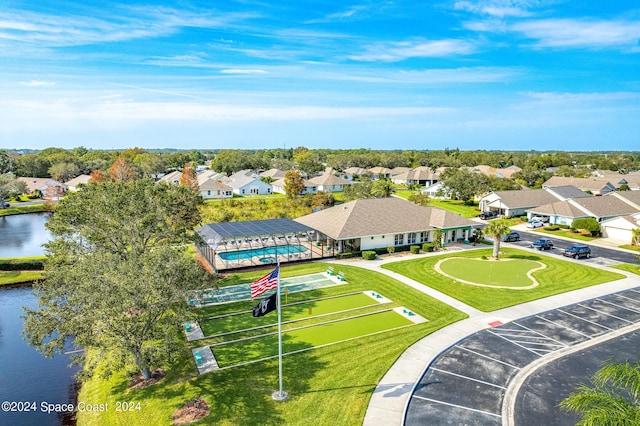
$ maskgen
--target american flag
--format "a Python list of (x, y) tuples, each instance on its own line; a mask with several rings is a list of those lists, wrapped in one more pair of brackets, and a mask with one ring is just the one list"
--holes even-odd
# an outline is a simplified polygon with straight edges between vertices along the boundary
[(251, 300), (261, 295), (269, 290), (276, 289), (278, 284), (279, 274), (279, 265), (271, 272), (255, 281), (251, 285)]

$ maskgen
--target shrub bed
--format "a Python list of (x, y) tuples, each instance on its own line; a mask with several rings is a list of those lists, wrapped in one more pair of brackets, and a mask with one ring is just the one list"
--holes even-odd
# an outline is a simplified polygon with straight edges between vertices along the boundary
[(420, 250), (420, 247), (417, 245), (414, 245), (410, 246), (410, 252), (413, 254), (418, 254)]
[(375, 259), (377, 255), (375, 251), (369, 250), (367, 251), (363, 251), (362, 254), (362, 258), (365, 260), (373, 260)]
[(44, 269), (44, 259), (0, 259), (0, 270), (3, 271), (38, 271)]

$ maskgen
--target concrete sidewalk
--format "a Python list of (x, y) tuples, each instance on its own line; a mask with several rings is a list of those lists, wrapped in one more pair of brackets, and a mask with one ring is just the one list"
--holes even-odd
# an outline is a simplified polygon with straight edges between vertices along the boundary
[[(628, 276), (624, 279), (594, 286), (529, 302), (519, 305), (487, 313), (482, 312), (457, 300), (406, 277), (381, 268), (382, 264), (444, 253), (429, 253), (425, 254), (387, 257), (373, 261), (341, 260), (334, 263), (343, 263), (374, 270), (394, 278), (422, 292), (440, 300), (468, 314), (469, 318), (450, 325), (427, 336), (408, 348), (388, 371), (378, 384), (370, 400), (363, 424), (367, 426), (379, 426), (402, 423), (405, 407), (415, 384), (432, 361), (441, 352), (460, 340), (476, 332), (490, 327), (490, 323), (496, 322), (507, 323), (519, 318), (623, 290), (640, 286), (640, 277), (617, 270), (614, 271)], [(469, 249), (486, 247), (464, 246)]]

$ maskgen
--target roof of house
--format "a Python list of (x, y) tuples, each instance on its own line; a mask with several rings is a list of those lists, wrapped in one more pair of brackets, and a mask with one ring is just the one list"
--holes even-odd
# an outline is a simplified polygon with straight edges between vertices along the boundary
[(552, 194), (554, 193), (563, 198), (567, 199), (582, 198), (589, 197), (593, 197), (593, 195), (589, 194), (574, 186), (570, 185), (563, 185), (565, 186), (560, 186), (548, 188), (544, 189)]
[(617, 220), (622, 220), (628, 223), (629, 229), (637, 228), (640, 227), (640, 213), (624, 216), (609, 219), (602, 222), (602, 225), (605, 226), (610, 223)]
[(255, 174), (251, 174), (237, 173), (230, 176), (230, 181), (226, 183), (233, 188), (238, 189), (257, 181), (269, 186), (271, 185), (260, 181), (260, 178)]
[(177, 182), (179, 182), (182, 176), (182, 172), (180, 171), (174, 171), (172, 172), (167, 174), (160, 178), (159, 181), (164, 181), (172, 183)]
[(582, 178), (568, 177), (554, 176), (543, 183), (543, 188), (548, 187), (572, 185), (584, 190), (589, 190), (594, 192), (598, 192), (604, 189), (608, 186), (610, 190), (615, 190), (615, 186), (609, 182), (601, 179), (593, 178)]
[(501, 177), (511, 178), (513, 174), (518, 172), (522, 170), (522, 169), (514, 165), (510, 166), (506, 168), (497, 168), (486, 165), (479, 165), (467, 168), (471, 171), (474, 171), (482, 173), (488, 176), (492, 176)]
[(211, 178), (224, 182), (228, 181), (228, 177), (226, 175), (209, 169), (198, 173), (197, 174), (198, 179), (202, 178), (203, 179), (207, 179)]
[(610, 194), (607, 196), (614, 196), (635, 206), (640, 207), (640, 191), (617, 191)]
[(358, 167), (350, 167), (346, 169), (345, 168), (344, 173), (352, 175), (356, 175), (360, 176), (365, 174), (369, 174), (369, 172), (367, 169)]
[(287, 172), (279, 169), (273, 168), (260, 173), (261, 178), (262, 177), (270, 177), (274, 179), (284, 178), (286, 173)]
[(393, 171), (389, 168), (377, 166), (369, 169), (369, 172), (373, 174), (391, 174), (392, 172)]
[(399, 166), (392, 169), (391, 170), (392, 177), (408, 171), (411, 170), (410, 168), (406, 167)]
[(350, 185), (352, 182), (336, 176), (332, 174), (324, 174), (319, 176), (314, 177), (308, 180), (308, 182), (314, 185)]
[(82, 174), (64, 183), (68, 186), (66, 187), (74, 187), (80, 184), (83, 184), (88, 185), (90, 178), (91, 180), (91, 176), (89, 175)]
[(553, 203), (546, 205), (542, 205), (533, 209), (536, 213), (540, 213), (552, 215), (557, 215), (569, 217), (584, 217), (589, 216), (603, 218), (601, 217), (621, 216), (640, 212), (640, 210), (614, 196), (595, 197), (581, 198)]
[(403, 173), (398, 174), (393, 176), (394, 179), (401, 180), (428, 180), (430, 181), (439, 179), (439, 173), (433, 172), (430, 168), (424, 167), (420, 167), (418, 168), (409, 170)]
[(198, 182), (200, 190), (210, 190), (215, 191), (219, 190), (224, 191), (229, 191), (233, 189), (228, 185), (213, 178), (208, 178), (205, 176), (202, 177), (198, 176)]
[(421, 231), (434, 228), (446, 228), (466, 226), (478, 226), (479, 224), (463, 217), (436, 207), (424, 207), (396, 197), (389, 198), (363, 199), (353, 201), (297, 218), (296, 221), (313, 228), (337, 240), (360, 237)]
[(494, 194), (498, 196), (503, 206), (510, 209), (521, 208), (534, 207), (557, 202), (559, 199), (544, 189), (535, 189), (533, 190), (518, 190), (494, 191)]
[(17, 180), (25, 182), (29, 191), (32, 192), (36, 190), (36, 189), (40, 189), (46, 186), (57, 186), (65, 188), (63, 184), (51, 178), (46, 178), (24, 177), (18, 177)]
[[(274, 187), (280, 187), (284, 188), (285, 186), (285, 178), (280, 178), (270, 184)], [(303, 179), (302, 181), (306, 189), (307, 188), (312, 188), (316, 186), (316, 185), (312, 183), (307, 180)]]

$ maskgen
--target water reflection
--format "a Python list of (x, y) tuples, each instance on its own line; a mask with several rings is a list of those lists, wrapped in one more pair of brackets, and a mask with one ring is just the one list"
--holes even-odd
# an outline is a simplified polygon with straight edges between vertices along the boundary
[(0, 217), (0, 258), (13, 257), (36, 256), (44, 254), (43, 244), (49, 241), (51, 237), (49, 231), (45, 228), (45, 224), (51, 214), (48, 213), (31, 214), (4, 216)]

